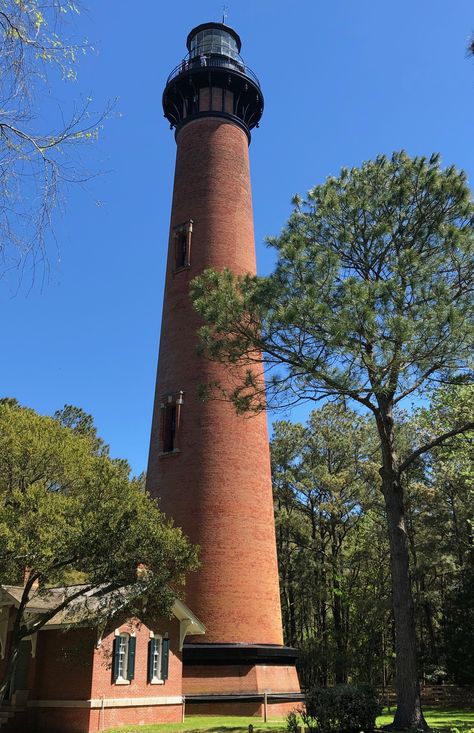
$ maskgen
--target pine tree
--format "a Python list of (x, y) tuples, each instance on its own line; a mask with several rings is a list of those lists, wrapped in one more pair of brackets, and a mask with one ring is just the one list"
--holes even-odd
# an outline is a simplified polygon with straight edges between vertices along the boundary
[(434, 431), (401, 460), (398, 449), (399, 426), (395, 409), (409, 399), (417, 399), (431, 383), (472, 384), (470, 365), (473, 351), (474, 208), (464, 174), (451, 167), (441, 170), (439, 156), (412, 158), (400, 151), (389, 158), (381, 156), (311, 189), (305, 200), (295, 196), (294, 211), (280, 236), (269, 240), (278, 256), (275, 272), (267, 278), (239, 277), (230, 272), (208, 271), (194, 281), (193, 294), (196, 308), (205, 322), (200, 334), (203, 348), (210, 357), (226, 363), (240, 383), (228, 396), (240, 411), (260, 409), (265, 402), (263, 385), (255, 366), (262, 358), (268, 374), (267, 401), (292, 403), (301, 400), (342, 397), (373, 417), (380, 442), (380, 483), (385, 505), (389, 541), (396, 640), (396, 662), (398, 703), (394, 723), (395, 729), (426, 728), (421, 708), (417, 665), (415, 619), (409, 568), (409, 550), (405, 520), (405, 502), (402, 476), (423, 453), (474, 426), (472, 414), (460, 414), (443, 433)]

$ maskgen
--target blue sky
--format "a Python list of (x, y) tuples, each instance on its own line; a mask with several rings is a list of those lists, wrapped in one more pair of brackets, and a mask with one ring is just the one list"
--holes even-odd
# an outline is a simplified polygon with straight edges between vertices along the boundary
[[(0, 280), (2, 320), (2, 358), (0, 362), (0, 392), (49, 415), (66, 403), (77, 404), (92, 414), (113, 455), (127, 458), (136, 473), (146, 468), (157, 355), (175, 151), (175, 141), (161, 110), (161, 94), (168, 72), (184, 57), (187, 32), (198, 23), (221, 19), (222, 3), (191, 0), (169, 3), (150, 0), (137, 6), (118, 0), (84, 0), (89, 9), (76, 23), (76, 31), (89, 39), (96, 50), (81, 61), (77, 82), (67, 84), (53, 78), (45, 104), (45, 122), (71, 109), (74, 98), (91, 96), (97, 112), (117, 96), (118, 102), (97, 143), (83, 154), (86, 169), (103, 172), (83, 187), (71, 187), (55, 220), (56, 242), (50, 241), (47, 279), (37, 276), (32, 288), (28, 271), (20, 287), (14, 273)], [(474, 180), (474, 61), (466, 59), (466, 48), (474, 23), (473, 0), (361, 0), (233, 1), (228, 3), (228, 22), (242, 37), (242, 56), (260, 78), (265, 97), (265, 113), (259, 130), (254, 131), (250, 150), (257, 253), (260, 274), (270, 271), (273, 259), (264, 242), (265, 235), (278, 233), (289, 214), (292, 194), (304, 192), (344, 166), (355, 166), (377, 154), (405, 148), (411, 155), (441, 152), (443, 163), (463, 168)]]

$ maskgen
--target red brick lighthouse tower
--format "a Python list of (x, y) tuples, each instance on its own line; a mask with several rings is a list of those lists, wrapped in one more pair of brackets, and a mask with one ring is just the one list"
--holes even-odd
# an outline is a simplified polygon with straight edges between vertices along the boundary
[(256, 272), (248, 149), (251, 129), (257, 126), (263, 111), (263, 95), (257, 78), (240, 57), (241, 40), (234, 30), (221, 23), (206, 23), (193, 29), (187, 37), (188, 57), (169, 75), (163, 95), (164, 114), (176, 132), (177, 151), (158, 370), (148, 470), (148, 490), (160, 498), (160, 506), (200, 548), (201, 569), (186, 582), (186, 601), (207, 627), (207, 635), (185, 645), (183, 654), (187, 711), (258, 714), (265, 699), (269, 714), (280, 715), (300, 697), (295, 665), (296, 651), (283, 646), (266, 415), (247, 418), (236, 415), (232, 406), (224, 401), (200, 399), (199, 385), (229, 379), (223, 367), (198, 356), (196, 331), (200, 324), (189, 297), (189, 282), (206, 268), (229, 268), (239, 274)]

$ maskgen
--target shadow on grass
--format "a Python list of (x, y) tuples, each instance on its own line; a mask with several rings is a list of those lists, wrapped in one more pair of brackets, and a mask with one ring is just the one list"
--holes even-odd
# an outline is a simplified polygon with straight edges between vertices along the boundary
[[(460, 708), (448, 709), (424, 708), (423, 712), (426, 720), (432, 731), (436, 733), (446, 733), (456, 728), (460, 733), (467, 733), (472, 730), (474, 732), (474, 704), (472, 709), (458, 709)], [(386, 708), (382, 715), (377, 718), (377, 728), (390, 724), (393, 719), (394, 713), (394, 708), (389, 714)]]
[[(107, 729), (106, 733), (247, 733), (249, 724), (253, 726), (254, 733), (286, 733), (286, 720), (264, 722), (259, 718), (241, 718), (234, 721), (230, 716), (226, 721), (225, 716), (212, 720), (211, 716), (203, 716), (201, 720), (196, 716), (190, 716), (190, 719), (182, 723), (167, 723), (139, 726), (126, 726), (119, 728)], [(474, 703), (472, 708), (441, 709), (429, 708), (424, 709), (424, 715), (433, 733), (454, 733), (453, 728), (460, 733), (474, 733)], [(392, 722), (395, 710), (393, 707), (390, 712), (385, 708), (382, 715), (377, 718), (377, 730)]]
[(119, 728), (106, 729), (105, 733), (247, 733), (250, 723), (253, 727), (253, 733), (287, 733), (286, 721), (272, 721), (265, 724), (259, 717), (254, 723), (251, 718), (247, 721), (243, 722), (235, 722), (235, 724), (224, 722), (207, 723), (203, 721), (202, 725), (194, 720), (188, 724), (184, 723), (168, 723), (139, 726), (127, 726)]
[[(218, 726), (206, 728), (186, 728), (185, 733), (237, 733), (237, 732), (241, 733), (245, 729), (242, 725), (238, 725), (233, 727), (226, 725), (221, 725), (223, 726)], [(258, 726), (253, 725), (254, 733), (258, 733)]]

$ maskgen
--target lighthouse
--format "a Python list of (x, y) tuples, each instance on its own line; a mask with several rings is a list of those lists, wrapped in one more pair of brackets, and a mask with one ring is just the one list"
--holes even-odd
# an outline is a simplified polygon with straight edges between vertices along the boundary
[(177, 148), (158, 365), (146, 488), (159, 499), (161, 509), (200, 547), (200, 568), (186, 580), (186, 602), (206, 626), (206, 637), (188, 637), (183, 649), (183, 681), (187, 713), (260, 714), (264, 707), (268, 715), (280, 716), (292, 708), (300, 696), (295, 664), (296, 652), (283, 644), (266, 414), (249, 417), (237, 415), (232, 405), (223, 400), (202, 398), (202, 386), (218, 382), (228, 386), (229, 374), (224, 366), (199, 355), (197, 331), (201, 323), (189, 296), (190, 281), (207, 268), (228, 269), (239, 275), (256, 272), (249, 158), (251, 131), (258, 126), (265, 101), (257, 77), (240, 57), (241, 42), (238, 34), (225, 24), (209, 22), (195, 27), (187, 37), (187, 55), (168, 77), (163, 94), (163, 113), (174, 130)]

